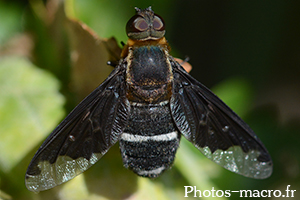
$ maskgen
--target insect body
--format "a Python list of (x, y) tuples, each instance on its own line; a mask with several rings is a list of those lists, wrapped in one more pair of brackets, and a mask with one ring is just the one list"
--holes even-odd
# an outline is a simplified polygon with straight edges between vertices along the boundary
[(180, 136), (171, 115), (170, 106), (171, 85), (173, 79), (171, 66), (167, 56), (167, 51), (162, 47), (151, 44), (149, 46), (133, 47), (129, 50), (128, 59), (129, 60), (127, 77), (128, 91), (127, 98), (130, 103), (130, 112), (127, 125), (120, 139), (120, 147), (125, 167), (129, 167), (139, 175), (143, 176), (156, 177), (172, 165), (179, 142)]
[(272, 172), (272, 161), (265, 147), (246, 123), (239, 118), (236, 114), (208, 89), (189, 75), (173, 57), (169, 55), (169, 47), (164, 37), (165, 31), (164, 22), (162, 18), (154, 13), (150, 7), (144, 10), (136, 9), (137, 13), (128, 21), (126, 29), (129, 39), (122, 52), (120, 62), (106, 80), (74, 109), (49, 136), (36, 153), (29, 166), (26, 175), (26, 185), (29, 190), (38, 191), (49, 189), (73, 178), (87, 169), (101, 158), (109, 149), (114, 144), (119, 141), (122, 158), (125, 167), (130, 169), (140, 176), (151, 177), (156, 177), (172, 166), (179, 143), (181, 135), (191, 142), (207, 157), (230, 171), (249, 177), (261, 179), (269, 177)]

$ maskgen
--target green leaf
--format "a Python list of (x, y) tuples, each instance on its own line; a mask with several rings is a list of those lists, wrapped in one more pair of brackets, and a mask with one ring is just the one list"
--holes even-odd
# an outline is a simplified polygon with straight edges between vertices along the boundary
[[(175, 162), (175, 165), (180, 171), (187, 180), (191, 186), (196, 186), (198, 191), (199, 190), (203, 191), (208, 190), (212, 190), (212, 189), (216, 190), (220, 189), (216, 185), (212, 179), (220, 175), (223, 169), (219, 166), (213, 162), (204, 157), (193, 145), (184, 138), (182, 138), (180, 145), (180, 149), (178, 150)], [(219, 197), (215, 198), (211, 197), (207, 199), (218, 199), (223, 200), (228, 199), (225, 197)], [(190, 196), (191, 196), (195, 193), (191, 193)], [(181, 190), (184, 191), (184, 188)]]
[(0, 190), (0, 199), (3, 200), (10, 200), (13, 198), (4, 192)]
[(64, 114), (63, 108), (64, 98), (59, 92), (59, 84), (55, 77), (49, 73), (36, 67), (26, 59), (19, 57), (6, 57), (4, 58), (0, 58), (0, 153), (0, 167), (4, 172), (8, 172), (13, 167), (30, 151), (41, 141), (42, 141), (57, 124)]
[(0, 2), (0, 45), (1, 45), (9, 38), (16, 33), (21, 30), (21, 19), (22, 13), (19, 7), (19, 6), (8, 4), (9, 3)]
[(238, 115), (243, 116), (249, 109), (253, 100), (253, 90), (250, 84), (244, 79), (235, 77), (236, 78), (227, 79), (213, 88), (213, 92), (227, 104), (231, 109), (235, 111)]
[(172, 198), (169, 198), (166, 192), (166, 188), (161, 184), (152, 182), (150, 179), (139, 177), (138, 180), (138, 190), (136, 194), (135, 195), (136, 199), (153, 200), (151, 199), (164, 200), (168, 200)]

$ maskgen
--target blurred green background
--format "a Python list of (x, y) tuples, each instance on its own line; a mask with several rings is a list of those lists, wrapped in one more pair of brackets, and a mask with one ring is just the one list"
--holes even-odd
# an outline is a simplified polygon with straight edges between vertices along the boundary
[[(0, 199), (166, 199), (184, 199), (184, 185), (196, 186), (198, 190), (242, 190), (280, 190), (284, 193), (287, 185), (291, 185), (290, 189), (297, 190), (296, 199), (300, 197), (298, 193), (300, 189), (300, 82), (300, 1), (265, 1), (255, 0), (251, 1), (195, 0), (185, 1), (175, 0), (157, 1), (119, 0), (28, 0), (0, 0)], [(274, 165), (273, 175), (265, 180), (254, 180), (229, 172), (207, 159), (183, 138), (173, 168), (157, 179), (151, 180), (138, 177), (130, 171), (123, 168), (117, 144), (96, 164), (84, 173), (71, 181), (48, 191), (35, 194), (27, 190), (24, 183), (24, 178), (27, 167), (34, 154), (43, 141), (66, 115), (83, 97), (87, 87), (95, 87), (103, 81), (110, 68), (105, 66), (107, 54), (103, 49), (102, 43), (95, 35), (101, 38), (115, 37), (119, 43), (127, 40), (125, 30), (126, 21), (134, 14), (134, 7), (147, 8), (150, 4), (156, 13), (164, 18), (166, 25), (166, 36), (172, 48), (171, 55), (182, 58), (188, 56), (193, 67), (191, 75), (210, 88), (247, 122), (252, 127), (269, 151), (273, 159)], [(96, 77), (89, 78), (86, 68), (93, 65), (100, 66), (101, 73), (92, 72)], [(87, 24), (91, 29), (92, 36), (83, 31), (89, 30), (66, 18), (77, 19)], [(215, 198), (218, 199), (239, 199), (238, 193), (233, 193), (230, 198)]]

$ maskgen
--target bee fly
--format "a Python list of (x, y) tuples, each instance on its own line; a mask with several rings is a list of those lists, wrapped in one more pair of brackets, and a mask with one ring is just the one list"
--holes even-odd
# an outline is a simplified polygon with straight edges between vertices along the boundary
[(118, 141), (124, 165), (140, 176), (153, 178), (157, 177), (172, 166), (179, 145), (181, 134), (212, 161), (231, 171), (248, 177), (260, 179), (269, 177), (272, 172), (272, 160), (267, 150), (255, 134), (244, 121), (207, 88), (192, 77), (169, 54), (170, 49), (165, 38), (165, 25), (163, 19), (152, 11), (150, 7), (144, 10), (136, 9), (136, 14), (127, 22), (126, 31), (129, 38), (121, 53), (121, 60), (105, 81), (88, 96), (64, 119), (45, 141), (36, 153), (29, 166), (26, 175), (26, 187), (32, 191), (39, 191), (46, 190), (69, 180), (86, 170), (94, 164)]

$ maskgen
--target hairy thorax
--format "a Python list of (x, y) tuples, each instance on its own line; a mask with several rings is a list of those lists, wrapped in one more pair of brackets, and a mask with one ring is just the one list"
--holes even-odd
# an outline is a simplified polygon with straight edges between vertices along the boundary
[(171, 84), (173, 77), (170, 63), (168, 59), (168, 50), (165, 46), (158, 43), (153, 43), (149, 42), (147, 45), (143, 45), (135, 44), (129, 47), (128, 46), (127, 64), (128, 62), (126, 82), (129, 87), (127, 96), (130, 101), (137, 102), (146, 102), (153, 103), (168, 100), (171, 94)]

